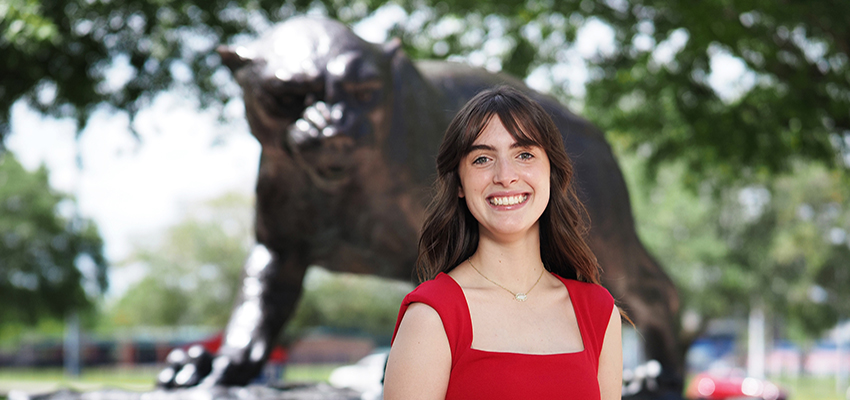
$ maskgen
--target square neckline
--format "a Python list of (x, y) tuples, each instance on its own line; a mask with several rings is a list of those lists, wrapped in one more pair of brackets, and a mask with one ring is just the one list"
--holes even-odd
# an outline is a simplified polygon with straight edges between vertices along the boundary
[(438, 274), (446, 275), (460, 292), (465, 304), (464, 310), (466, 320), (469, 325), (469, 343), (467, 350), (473, 351), (486, 354), (512, 356), (525, 356), (542, 357), (563, 356), (582, 355), (586, 353), (588, 347), (585, 342), (585, 333), (584, 324), (580, 322), (572, 293), (568, 287), (567, 280), (549, 271), (549, 273), (559, 279), (564, 286), (568, 293), (570, 303), (574, 311), (579, 332), (581, 338), (582, 350), (571, 352), (549, 353), (523, 353), (504, 351), (495, 351), (479, 349), (472, 347), (474, 336), (474, 331), (468, 301), (462, 287), (454, 278), (443, 272)]

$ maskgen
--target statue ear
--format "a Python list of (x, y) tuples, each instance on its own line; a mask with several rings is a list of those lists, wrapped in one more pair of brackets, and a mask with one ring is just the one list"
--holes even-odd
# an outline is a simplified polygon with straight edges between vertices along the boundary
[(221, 45), (216, 50), (222, 58), (222, 63), (228, 67), (233, 73), (244, 66), (253, 62), (254, 60), (254, 56), (251, 51), (244, 47), (238, 47), (234, 48), (230, 46)]
[(396, 55), (401, 53), (402, 42), (399, 38), (395, 37), (383, 46), (384, 52), (388, 59), (395, 59)]

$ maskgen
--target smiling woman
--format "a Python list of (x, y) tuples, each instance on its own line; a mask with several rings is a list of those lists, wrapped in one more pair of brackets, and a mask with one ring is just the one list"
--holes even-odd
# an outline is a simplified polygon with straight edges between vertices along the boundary
[(425, 282), (407, 296), (402, 304), (386, 372), (384, 399), (508, 399), (519, 398), (613, 399), (621, 397), (622, 363), (620, 315), (611, 295), (599, 283), (599, 268), (595, 257), (584, 240), (587, 223), (585, 212), (572, 187), (572, 167), (553, 119), (536, 103), (512, 88), (500, 87), (479, 93), (462, 108), (447, 130), (437, 158), (437, 194), (431, 204), (420, 241), (417, 271)]

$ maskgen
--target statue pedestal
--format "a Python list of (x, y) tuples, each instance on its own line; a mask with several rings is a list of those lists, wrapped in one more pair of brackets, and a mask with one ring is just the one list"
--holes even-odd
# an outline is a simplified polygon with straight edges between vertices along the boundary
[(361, 400), (361, 394), (351, 390), (334, 388), (326, 384), (320, 383), (316, 384), (312, 383), (277, 387), (254, 385), (250, 385), (243, 387), (224, 387), (158, 390), (147, 392), (137, 392), (114, 389), (104, 389), (95, 391), (83, 392), (64, 390), (42, 394), (29, 394), (15, 391), (9, 392), (8, 400)]

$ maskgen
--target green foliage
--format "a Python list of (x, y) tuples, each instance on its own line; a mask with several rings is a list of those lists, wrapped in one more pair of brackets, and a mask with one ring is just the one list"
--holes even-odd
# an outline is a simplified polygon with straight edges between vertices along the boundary
[(159, 240), (152, 238), (144, 243), (136, 243), (133, 255), (124, 263), (126, 267), (140, 264), (146, 267), (147, 273), (145, 277), (130, 288), (109, 311), (111, 322), (117, 326), (134, 326), (139, 325), (158, 326), (199, 325), (224, 327), (241, 282), (242, 266), (252, 245), (251, 200), (236, 194), (228, 194), (194, 207), (182, 221), (168, 229)]
[(692, 190), (682, 179), (687, 165), (683, 162), (661, 166), (654, 181), (646, 177), (647, 160), (637, 155), (620, 154), (631, 192), (640, 237), (661, 262), (677, 286), (685, 308), (698, 313), (705, 319), (745, 314), (753, 301), (762, 302), (774, 315), (781, 316), (790, 328), (812, 335), (834, 326), (840, 315), (850, 315), (850, 296), (844, 288), (850, 287), (850, 270), (846, 266), (850, 249), (850, 193), (843, 174), (815, 164), (796, 163), (790, 172), (768, 181), (718, 187), (706, 182), (697, 190)]
[[(846, 111), (850, 103), (850, 77), (847, 66), (850, 49), (850, 33), (847, 29), (850, 4), (840, 1), (828, 1), (785, 4), (759, 1), (737, 2), (713, 1), (631, 1), (625, 11), (607, 10), (600, 16), (615, 29), (619, 44), (616, 50), (595, 63), (596, 78), (588, 87), (587, 110), (607, 130), (619, 130), (628, 135), (634, 148), (646, 143), (651, 144), (650, 163), (673, 159), (684, 159), (691, 173), (709, 172), (736, 179), (743, 170), (755, 174), (790, 171), (794, 160), (800, 158), (818, 160), (831, 165), (844, 165), (836, 155), (847, 154), (850, 119)], [(721, 97), (708, 85), (714, 66), (712, 56), (724, 55), (743, 64), (750, 80), (732, 96)], [(652, 53), (676, 43), (676, 37), (682, 38), (681, 48), (667, 61)], [(640, 41), (652, 44), (645, 47), (638, 46)]]
[(370, 335), (389, 342), (389, 335), (393, 332), (402, 298), (412, 289), (410, 284), (386, 280), (372, 276), (328, 272), (320, 268), (312, 267), (305, 278), (305, 289), (295, 314), (286, 329), (286, 336), (296, 337), (318, 327), (324, 328), (339, 332)]
[(55, 191), (48, 185), (48, 170), (43, 166), (35, 172), (26, 171), (10, 151), (0, 155), (0, 320), (5, 324), (18, 322), (33, 324), (46, 317), (61, 318), (70, 312), (90, 309), (95, 299), (100, 296), (107, 286), (106, 277), (107, 264), (102, 253), (102, 241), (95, 225), (90, 221), (79, 217), (74, 210), (74, 199)]
[[(590, 71), (583, 113), (606, 131), (625, 136), (632, 152), (642, 146), (650, 152), (649, 168), (653, 170), (662, 162), (684, 160), (687, 179), (697, 179), (706, 175), (735, 180), (742, 168), (754, 176), (789, 171), (794, 158), (817, 160), (832, 165), (845, 165), (837, 159), (850, 149), (850, 69), (850, 3), (839, 1), (802, 2), (790, 4), (765, 1), (732, 2), (717, 0), (695, 2), (686, 0), (584, 0), (513, 2), (497, 1), (440, 0), (424, 2), (430, 7), (423, 22), (399, 28), (413, 48), (408, 51), (418, 57), (445, 56), (432, 49), (448, 47), (448, 55), (470, 56), (495, 43), (501, 50), (488, 53), (505, 71), (524, 76), (532, 69), (551, 70), (568, 58), (568, 48), (574, 41), (578, 30), (599, 21), (613, 31), (614, 45), (585, 60)], [(709, 82), (717, 57), (738, 62), (745, 74), (735, 93), (719, 95)], [(567, 91), (554, 81), (553, 93), (566, 100)], [(424, 8), (422, 2), (405, 2), (408, 11)], [(444, 27), (457, 19), (463, 22), (455, 32)], [(441, 41), (448, 45), (434, 46)], [(491, 59), (483, 64), (494, 65)]]
[(681, 180), (685, 170), (681, 164), (665, 166), (659, 170), (656, 180), (650, 181), (644, 172), (646, 161), (636, 156), (621, 155), (620, 159), (628, 185), (631, 189), (631, 198), (640, 237), (644, 243), (659, 260), (678, 287), (683, 304), (707, 317), (728, 315), (736, 302), (730, 300), (721, 284), (721, 278), (729, 275), (724, 272), (729, 251), (722, 237), (717, 221), (720, 209), (714, 195), (705, 190), (697, 191), (690, 190), (683, 185)]
[(773, 297), (768, 299), (792, 316), (798, 318), (803, 328), (812, 333), (833, 325), (842, 316), (850, 316), (850, 293), (846, 290), (850, 285), (850, 269), (847, 264), (850, 259), (850, 189), (845, 185), (846, 177), (841, 173), (810, 165), (795, 165), (793, 174), (782, 177), (772, 183), (773, 200), (769, 212), (773, 229), (771, 233), (772, 241), (767, 249), (768, 258), (775, 264), (769, 275), (764, 276), (763, 282), (768, 282)]

